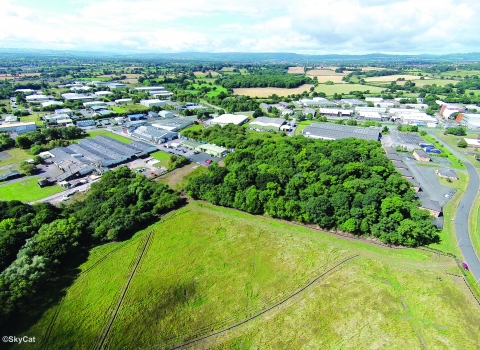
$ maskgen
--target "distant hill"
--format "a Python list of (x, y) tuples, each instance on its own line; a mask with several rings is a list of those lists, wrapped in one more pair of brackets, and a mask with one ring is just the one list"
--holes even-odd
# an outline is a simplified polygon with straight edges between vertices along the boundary
[(146, 60), (153, 61), (157, 60), (194, 61), (207, 61), (249, 63), (269, 63), (302, 64), (363, 64), (388, 63), (430, 64), (437, 63), (457, 63), (480, 62), (480, 53), (459, 53), (444, 55), (422, 54), (418, 55), (408, 54), (399, 55), (375, 53), (362, 55), (328, 54), (322, 55), (312, 55), (289, 53), (251, 53), (239, 52), (219, 53), (197, 52), (159, 53), (138, 53), (134, 52), (126, 53), (91, 51), (49, 50), (10, 49), (0, 48), (0, 59), (6, 59), (21, 56), (27, 58), (76, 58), (128, 60)]

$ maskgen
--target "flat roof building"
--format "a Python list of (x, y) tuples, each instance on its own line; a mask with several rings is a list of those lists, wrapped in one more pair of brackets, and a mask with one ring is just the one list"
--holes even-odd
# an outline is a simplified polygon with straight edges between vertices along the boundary
[(39, 95), (33, 94), (35, 95), (30, 95), (25, 97), (27, 102), (40, 102), (49, 101), (51, 98), (49, 96), (43, 95)]
[(322, 108), (321, 108), (320, 107), (319, 112), (320, 114), (325, 115), (342, 117), (345, 116), (351, 116), (354, 112), (353, 110), (343, 109)]
[(142, 105), (149, 108), (149, 107), (158, 106), (165, 106), (166, 104), (166, 102), (158, 99), (151, 99), (149, 100), (141, 100), (140, 103)]
[(138, 91), (163, 91), (166, 89), (162, 86), (149, 86), (147, 87), (135, 87), (134, 89)]
[(341, 99), (341, 104), (344, 105), (349, 105), (353, 107), (360, 106), (367, 106), (367, 103), (364, 101), (357, 99)]
[(94, 95), (88, 95), (73, 93), (66, 93), (62, 94), (62, 96), (65, 100), (74, 101), (92, 101), (97, 97)]
[(304, 129), (302, 133), (305, 137), (316, 138), (328, 140), (333, 140), (353, 137), (354, 138), (369, 140), (379, 141), (381, 136), (380, 133), (380, 128), (375, 127), (371, 128), (359, 127), (343, 125), (322, 123), (312, 123)]
[(228, 152), (229, 151), (225, 148), (211, 144), (201, 144), (196, 147), (195, 146), (195, 150), (209, 154), (212, 156), (219, 157), (224, 157)]
[(156, 128), (152, 126), (144, 126), (137, 127), (131, 134), (133, 136), (142, 139), (146, 141), (158, 144), (177, 138), (178, 138), (178, 133)]
[(249, 117), (244, 115), (228, 114), (224, 114), (208, 122), (212, 125), (217, 125), (224, 126), (231, 123), (237, 125), (241, 125), (247, 121), (248, 121)]
[(251, 129), (259, 131), (279, 131), (281, 126), (285, 123), (285, 119), (281, 118), (280, 118), (258, 117), (248, 125), (249, 129)]
[(160, 117), (168, 119), (174, 118), (175, 116), (172, 112), (168, 111), (160, 111), (158, 114)]
[(46, 107), (54, 105), (62, 106), (64, 103), (60, 101), (46, 101), (41, 103), (42, 107)]
[(110, 91), (96, 91), (98, 92), (93, 93), (97, 96), (101, 97), (106, 96), (114, 93)]
[(12, 122), (14, 123), (2, 124), (0, 126), (0, 132), (15, 132), (18, 134), (27, 133), (25, 132), (33, 131), (37, 129), (35, 122)]
[(115, 103), (119, 105), (124, 105), (132, 103), (132, 99), (130, 98), (125, 98), (123, 99), (119, 99), (115, 100)]
[(478, 148), (480, 148), (480, 140), (476, 139), (464, 138), (464, 139), (467, 143), (467, 147)]
[(151, 125), (154, 127), (162, 129), (169, 131), (176, 132), (181, 130), (193, 124), (195, 122), (191, 119), (184, 119), (174, 118), (176, 119), (161, 120)]

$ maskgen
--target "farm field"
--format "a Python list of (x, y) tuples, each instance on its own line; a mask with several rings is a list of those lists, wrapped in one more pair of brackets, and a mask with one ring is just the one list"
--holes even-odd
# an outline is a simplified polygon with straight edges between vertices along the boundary
[(420, 76), (408, 75), (402, 75), (398, 74), (396, 75), (380, 76), (374, 77), (370, 77), (363, 79), (367, 82), (388, 82), (397, 81), (397, 79), (402, 78), (406, 80), (418, 80)]
[[(454, 85), (458, 83), (460, 81), (459, 80), (439, 79), (427, 79), (423, 80), (412, 80), (418, 87), (422, 87), (426, 85), (431, 85), (435, 84), (438, 86), (443, 86), (448, 84), (452, 84)], [(396, 82), (399, 83), (401, 82)]]
[(195, 71), (194, 73), (197, 78), (201, 78), (205, 76), (209, 73), (211, 73), (212, 76), (216, 76), (220, 74), (219, 73), (215, 71), (209, 71), (204, 73), (200, 71)]
[(323, 75), (325, 76), (317, 76), (317, 81), (320, 83), (324, 83), (328, 81), (331, 81), (335, 83), (343, 83), (342, 78), (343, 80), (343, 76), (341, 75), (329, 76)]
[(357, 84), (336, 84), (332, 85), (318, 85), (315, 89), (316, 92), (324, 92), (327, 96), (331, 96), (335, 93), (339, 93), (348, 94), (352, 91), (365, 91), (369, 90), (371, 94), (372, 93), (380, 93), (383, 89), (378, 87), (368, 86)]
[(280, 96), (287, 96), (293, 94), (300, 94), (306, 91), (308, 92), (313, 85), (311, 84), (305, 84), (295, 88), (290, 89), (284, 88), (238, 88), (234, 89), (234, 94), (260, 98), (269, 96), (273, 94)]
[(117, 140), (126, 144), (133, 142), (133, 140), (114, 133), (104, 130), (99, 129), (101, 130), (90, 130), (89, 129), (87, 138), (93, 138), (97, 136), (105, 136)]
[(459, 77), (463, 78), (467, 75), (469, 76), (476, 75), (480, 75), (480, 71), (478, 70), (455, 70), (457, 71), (452, 71), (444, 72), (440, 73), (441, 76), (450, 77)]
[(28, 202), (37, 200), (64, 191), (60, 186), (49, 186), (41, 188), (38, 186), (37, 182), (40, 176), (35, 176), (25, 179), (21, 179), (13, 183), (4, 185), (0, 185), (0, 198), (3, 200), (19, 200), (24, 202)]
[(303, 66), (301, 67), (289, 67), (288, 69), (288, 73), (291, 74), (304, 74), (305, 72), (305, 70)]
[[(78, 278), (66, 291), (66, 295), (59, 304), (49, 309), (29, 328), (14, 334), (40, 338), (51, 348), (85, 349), (101, 346), (101, 336), (110, 319), (116, 305), (120, 306), (103, 344), (110, 348), (144, 349), (149, 348), (168, 348), (224, 328), (253, 316), (278, 302), (283, 302), (262, 315), (228, 331), (194, 344), (194, 348), (232, 349), (249, 348), (273, 349), (326, 348), (376, 348), (387, 347), (391, 349), (445, 348), (474, 349), (479, 341), (480, 313), (464, 283), (443, 271), (459, 272), (452, 259), (419, 250), (407, 249), (393, 250), (335, 236), (288, 223), (199, 202), (192, 202), (142, 231), (126, 242), (109, 244), (93, 249)], [(120, 304), (119, 297), (137, 262), (138, 267)], [(352, 258), (324, 276), (320, 276), (347, 258)], [(292, 296), (301, 287), (305, 289)]]
[(306, 72), (306, 75), (313, 76), (318, 76), (316, 77), (323, 76), (338, 76), (342, 77), (348, 74), (349, 73), (335, 73), (335, 69), (332, 70), (328, 69), (317, 69), (313, 70), (310, 70)]

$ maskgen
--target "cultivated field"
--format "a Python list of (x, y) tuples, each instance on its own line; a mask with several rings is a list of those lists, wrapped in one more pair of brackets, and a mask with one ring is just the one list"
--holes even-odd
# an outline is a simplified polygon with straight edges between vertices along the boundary
[(55, 194), (63, 191), (64, 189), (57, 185), (40, 188), (37, 183), (40, 176), (36, 176), (25, 179), (20, 179), (10, 184), (0, 185), (0, 200), (17, 200), (25, 202), (29, 202), (44, 198)]
[(342, 77), (348, 74), (349, 73), (335, 73), (335, 70), (325, 69), (317, 69), (313, 70), (310, 70), (306, 72), (307, 75), (312, 76), (338, 76)]
[(304, 74), (304, 72), (305, 74), (304, 67), (289, 67), (288, 69), (288, 73), (293, 74)]
[[(458, 83), (460, 81), (458, 80), (438, 79), (433, 79), (425, 78), (425, 80), (413, 80), (413, 81), (418, 87), (422, 87), (426, 85), (431, 85), (435, 84), (438, 86), (443, 86), (448, 84), (452, 84), (454, 85)], [(397, 82), (398, 85), (401, 82)]]
[[(364, 80), (368, 82), (390, 82), (395, 81), (400, 78), (404, 78), (406, 80), (418, 80), (420, 76), (409, 75), (405, 75), (397, 74), (399, 75), (394, 75), (384, 76), (365, 78)], [(424, 78), (427, 79), (429, 78)]]
[(194, 73), (196, 77), (203, 77), (209, 73), (211, 73), (212, 76), (216, 76), (220, 74), (219, 73), (215, 71), (208, 71), (204, 73), (200, 71), (195, 71)]
[(317, 81), (320, 83), (324, 83), (328, 81), (331, 81), (335, 83), (343, 83), (342, 78), (344, 77), (341, 75), (337, 75), (333, 76), (317, 76)]
[(326, 85), (322, 84), (315, 87), (315, 91), (319, 92), (323, 92), (329, 96), (333, 95), (335, 93), (341, 93), (348, 94), (352, 91), (370, 91), (370, 93), (379, 93), (384, 89), (377, 87), (368, 86), (357, 84), (342, 84)]
[[(50, 348), (84, 349), (98, 347), (138, 349), (171, 347), (231, 326), (243, 320), (250, 321), (194, 344), (197, 349), (223, 349), (378, 348), (401, 349), (440, 348), (475, 349), (479, 342), (480, 312), (462, 281), (443, 272), (459, 272), (453, 259), (414, 249), (394, 250), (334, 236), (287, 223), (198, 202), (193, 202), (146, 229), (127, 242), (110, 244), (93, 249), (90, 258), (81, 268), (83, 272), (57, 305), (47, 310), (41, 318), (29, 328), (14, 334), (34, 336)], [(334, 268), (345, 259), (352, 257), (348, 261)]]
[(234, 93), (238, 95), (243, 95), (253, 97), (257, 97), (261, 98), (271, 96), (269, 95), (275, 94), (279, 96), (287, 96), (293, 94), (300, 94), (305, 91), (309, 92), (311, 87), (314, 85), (310, 84), (305, 84), (295, 88), (290, 89), (284, 88), (240, 88), (234, 89)]
[(9, 74), (0, 74), (0, 80), (14, 79), (22, 77), (27, 77), (40, 76), (40, 73), (20, 73), (19, 75), (13, 76)]

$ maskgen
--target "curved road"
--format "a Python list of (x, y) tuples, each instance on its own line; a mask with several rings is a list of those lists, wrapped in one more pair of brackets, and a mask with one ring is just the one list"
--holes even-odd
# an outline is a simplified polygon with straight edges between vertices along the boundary
[(470, 238), (468, 225), (470, 212), (475, 209), (473, 206), (476, 197), (479, 193), (479, 189), (480, 181), (478, 173), (474, 166), (467, 160), (462, 155), (440, 139), (431, 133), (430, 135), (440, 142), (461, 160), (466, 167), (469, 175), (469, 182), (466, 190), (458, 205), (455, 215), (455, 224), (454, 224), (457, 242), (464, 258), (471, 272), (478, 282), (480, 278), (480, 261), (472, 245)]

